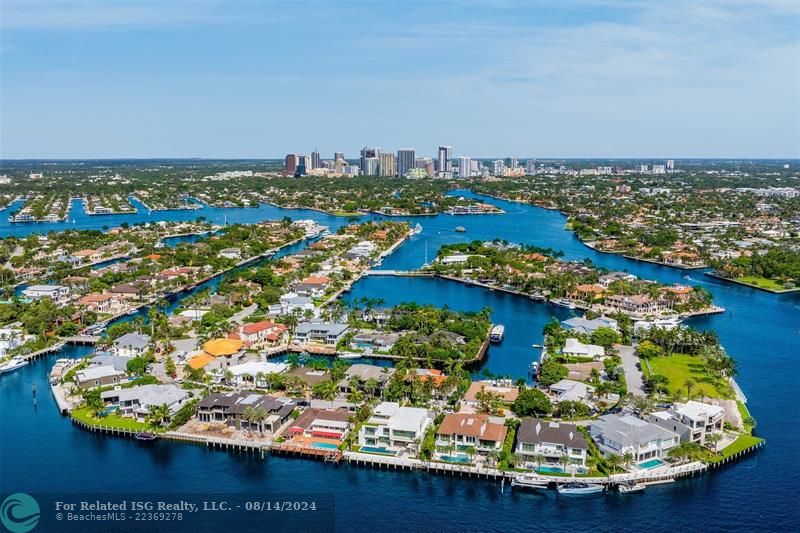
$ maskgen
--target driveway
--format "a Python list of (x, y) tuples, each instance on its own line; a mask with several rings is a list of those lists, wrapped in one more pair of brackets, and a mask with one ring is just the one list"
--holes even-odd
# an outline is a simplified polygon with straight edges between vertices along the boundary
[(253, 304), (244, 308), (240, 311), (234, 314), (229, 320), (230, 322), (241, 323), (249, 316), (253, 314), (258, 308), (258, 304)]
[(635, 350), (633, 346), (623, 345), (614, 345), (621, 356), (628, 392), (640, 396), (645, 396), (646, 392), (644, 391), (643, 376), (642, 372), (635, 366), (639, 360), (635, 354)]

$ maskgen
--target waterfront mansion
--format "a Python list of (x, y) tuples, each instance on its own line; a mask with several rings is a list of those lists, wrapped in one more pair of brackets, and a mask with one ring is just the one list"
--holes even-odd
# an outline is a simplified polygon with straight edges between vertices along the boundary
[(585, 470), (589, 446), (583, 435), (574, 424), (541, 420), (536, 418), (526, 417), (521, 420), (517, 433), (516, 454), (521, 458), (523, 465), (528, 468), (555, 468), (562, 469), (565, 456), (570, 466), (580, 472)]
[(422, 408), (408, 407), (402, 407), (396, 402), (383, 402), (375, 407), (372, 415), (362, 426), (358, 435), (358, 441), (360, 446), (379, 448), (386, 450), (399, 451), (408, 449), (415, 441), (419, 442), (423, 438), (426, 428), (431, 421), (428, 411)]

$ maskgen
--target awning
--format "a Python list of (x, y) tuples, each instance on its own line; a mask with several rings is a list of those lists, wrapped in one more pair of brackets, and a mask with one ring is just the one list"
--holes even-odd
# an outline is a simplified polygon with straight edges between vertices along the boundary
[(325, 437), (329, 438), (340, 439), (343, 433), (338, 432), (328, 431), (316, 430), (312, 430), (312, 436)]

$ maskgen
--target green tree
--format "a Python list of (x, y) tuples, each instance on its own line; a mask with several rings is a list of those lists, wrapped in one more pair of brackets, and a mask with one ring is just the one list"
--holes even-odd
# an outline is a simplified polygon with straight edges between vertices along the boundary
[(516, 415), (521, 417), (526, 416), (545, 416), (550, 414), (552, 410), (552, 405), (549, 398), (540, 390), (533, 388), (526, 388), (521, 390), (512, 405), (512, 410)]

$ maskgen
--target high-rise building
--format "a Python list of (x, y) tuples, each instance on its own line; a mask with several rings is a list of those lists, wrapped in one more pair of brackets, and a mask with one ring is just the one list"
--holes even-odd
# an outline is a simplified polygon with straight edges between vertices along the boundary
[(459, 177), (464, 178), (471, 176), (471, 159), (468, 157), (458, 157), (458, 173)]
[(651, 172), (654, 174), (664, 174), (666, 171), (665, 165), (660, 165), (654, 164), (653, 163)]
[(648, 165), (643, 165), (639, 164), (641, 165), (635, 165), (634, 170), (635, 168), (635, 171), (640, 173), (644, 173), (648, 172)]
[(334, 158), (334, 162), (341, 160), (343, 161), (345, 160), (343, 152), (335, 152)]
[(674, 160), (671, 159), (666, 161), (666, 170), (674, 170)]
[(406, 148), (397, 150), (397, 176), (404, 177), (408, 171), (415, 167), (415, 150), (412, 148)]
[(510, 157), (508, 161), (508, 164), (511, 169), (513, 169), (517, 167), (517, 158), (515, 157)]
[(491, 175), (494, 176), (503, 176), (505, 169), (505, 164), (503, 160), (495, 160), (492, 162)]
[(366, 157), (362, 158), (362, 162), (361, 171), (362, 175), (371, 176), (377, 176), (379, 169), (379, 159), (375, 157)]
[(383, 177), (394, 177), (397, 173), (397, 161), (395, 155), (391, 153), (381, 153), (379, 156), (379, 175)]
[(380, 148), (376, 147), (372, 148), (364, 146), (361, 151), (360, 166), (363, 175), (378, 175), (376, 174), (368, 174), (366, 171), (365, 160), (369, 158), (379, 158), (380, 154)]
[(311, 153), (310, 160), (310, 168), (312, 169), (321, 168), (321, 162), (320, 153), (315, 149), (316, 150)]
[(420, 169), (424, 169), (427, 177), (431, 178), (435, 176), (435, 164), (431, 158), (424, 157), (422, 158), (415, 158), (415, 167)]
[(535, 160), (530, 159), (526, 161), (526, 174), (529, 175), (534, 175), (536, 172), (536, 164)]
[(437, 167), (437, 172), (448, 172), (452, 171), (452, 146), (439, 146), (438, 150)]
[(296, 176), (305, 176), (311, 168), (311, 157), (307, 155), (298, 156), (298, 162), (297, 167), (294, 174)]
[(285, 158), (285, 166), (284, 175), (289, 176), (294, 176), (299, 162), (299, 157), (295, 154), (287, 154)]

